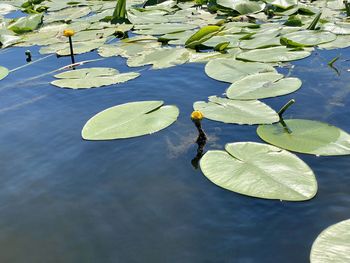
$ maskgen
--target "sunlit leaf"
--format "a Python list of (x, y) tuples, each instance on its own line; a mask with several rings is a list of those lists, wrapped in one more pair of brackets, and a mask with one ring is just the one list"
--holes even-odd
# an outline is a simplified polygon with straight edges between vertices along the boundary
[(295, 155), (289, 152), (270, 145), (252, 142), (240, 142), (226, 144), (225, 149), (227, 151), (210, 150), (203, 156), (200, 162), (200, 166), (203, 173), (207, 178), (215, 184), (228, 190), (245, 195), (261, 198), (291, 201), (302, 201), (310, 199), (314, 197), (317, 191), (317, 182), (314, 174), (310, 168), (300, 159)]
[(137, 102), (131, 102), (112, 107), (105, 110), (92, 117), (84, 126), (82, 132), (82, 137), (86, 140), (108, 140), (128, 138), (151, 134), (159, 131), (169, 126), (176, 121), (179, 114), (179, 109), (175, 106), (163, 106), (163, 101), (141, 101)]

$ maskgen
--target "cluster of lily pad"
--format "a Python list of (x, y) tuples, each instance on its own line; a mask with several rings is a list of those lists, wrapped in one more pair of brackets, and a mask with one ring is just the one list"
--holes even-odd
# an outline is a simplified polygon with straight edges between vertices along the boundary
[[(74, 1), (15, 0), (0, 2), (0, 47), (5, 48), (12, 46), (25, 47), (40, 45), (40, 54), (70, 55), (70, 47), (62, 33), (64, 29), (70, 28), (76, 32), (73, 38), (75, 55), (96, 50), (102, 58), (117, 56), (125, 57), (128, 67), (151, 65), (153, 69), (167, 68), (186, 63), (206, 63), (205, 73), (215, 80), (228, 83), (225, 97), (210, 96), (207, 101), (196, 101), (193, 106), (194, 110), (199, 111), (208, 119), (231, 124), (248, 125), (258, 124), (257, 135), (268, 144), (249, 142), (228, 143), (224, 150), (209, 150), (199, 163), (203, 174), (212, 182), (226, 189), (253, 197), (291, 201), (303, 201), (313, 198), (317, 191), (316, 177), (308, 165), (290, 151), (318, 155), (350, 155), (350, 135), (341, 129), (315, 120), (283, 119), (284, 108), (279, 113), (259, 100), (289, 94), (301, 88), (301, 80), (278, 73), (275, 67), (283, 67), (285, 62), (302, 59), (309, 56), (315, 48), (330, 49), (350, 47), (350, 24), (347, 19), (350, 12), (349, 6), (338, 0), (302, 2), (295, 0), (275, 0), (253, 1), (243, 0), (189, 1), (184, 2), (169, 0), (159, 4), (154, 1), (118, 1), (117, 8), (115, 1), (80, 0)], [(134, 137), (153, 133), (163, 129), (175, 122), (180, 110), (174, 105), (164, 105), (164, 101), (137, 101), (111, 107), (92, 117), (82, 129), (82, 138), (88, 140), (108, 140)], [(120, 72), (114, 68), (91, 67), (67, 71), (57, 74), (51, 84), (60, 88), (85, 89), (113, 85), (131, 80), (139, 76), (138, 72)], [(315, 241), (311, 254), (311, 262), (349, 262), (349, 240), (350, 220), (346, 220), (326, 229)], [(6, 18), (6, 14), (16, 10), (27, 12), (26, 16), (15, 19)], [(10, 73), (7, 68), (0, 66), (0, 81)]]

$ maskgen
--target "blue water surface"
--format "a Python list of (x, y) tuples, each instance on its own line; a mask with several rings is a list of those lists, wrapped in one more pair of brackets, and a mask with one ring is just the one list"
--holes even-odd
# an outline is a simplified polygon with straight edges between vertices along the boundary
[[(151, 70), (147, 67), (141, 68), (141, 77), (123, 84), (87, 90), (60, 89), (51, 85), (53, 73), (35, 77), (71, 63), (68, 57), (57, 58), (52, 55), (44, 60), (13, 72), (0, 82), (0, 263), (113, 263), (118, 262), (183, 263), (308, 263), (311, 245), (319, 233), (328, 226), (350, 217), (350, 192), (349, 157), (320, 157), (298, 154), (315, 172), (319, 188), (317, 196), (308, 202), (286, 202), (258, 199), (240, 195), (217, 187), (192, 166), (191, 161), (196, 155), (196, 130), (190, 118), (193, 102), (224, 93), (229, 84), (210, 79), (204, 72), (204, 64), (188, 64), (161, 70)], [(293, 97), (297, 102), (285, 114), (286, 118), (301, 118), (324, 121), (350, 132), (350, 96), (349, 49), (331, 51), (315, 51), (309, 58), (292, 63), (291, 69), (278, 69), (284, 73), (301, 78), (303, 87), (292, 95), (263, 100), (276, 110)], [(106, 108), (123, 103), (141, 100), (164, 100), (166, 104), (176, 104), (181, 111), (177, 123), (153, 135), (130, 139), (98, 142), (81, 140), (81, 129), (89, 118)], [(256, 126), (239, 126), (204, 120), (202, 125), (209, 137), (205, 150), (222, 149), (226, 143), (242, 141), (261, 141), (256, 134)], [(25, 64), (24, 48), (10, 48), (0, 51), (0, 65), (13, 69)], [(83, 67), (112, 67), (124, 72), (135, 70), (127, 67), (124, 58), (114, 57), (91, 63)], [(79, 61), (98, 58), (96, 51), (75, 57)], [(336, 63), (340, 76), (326, 63), (339, 54), (340, 58)], [(42, 57), (36, 47), (30, 47), (34, 61)]]

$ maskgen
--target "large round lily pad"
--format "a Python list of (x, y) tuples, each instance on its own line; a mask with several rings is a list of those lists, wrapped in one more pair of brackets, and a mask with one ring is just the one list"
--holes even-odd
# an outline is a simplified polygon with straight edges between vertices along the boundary
[(200, 162), (200, 166), (203, 173), (207, 178), (215, 184), (231, 191), (250, 196), (269, 199), (275, 199), (291, 201), (301, 201), (310, 199), (315, 196), (317, 189), (317, 182), (311, 169), (300, 159), (295, 155), (289, 152), (270, 145), (252, 142), (241, 142), (227, 144), (224, 151), (213, 150), (206, 153), (202, 158)]
[(330, 156), (335, 155), (346, 155), (350, 154), (350, 135), (344, 131), (336, 127), (323, 122), (299, 119), (289, 119), (284, 121), (287, 127), (285, 127), (280, 123), (269, 125), (262, 125), (258, 127), (257, 132), (261, 139), (269, 143), (285, 149), (297, 152), (318, 155)]
[(226, 92), (228, 98), (233, 99), (247, 100), (254, 99), (258, 99), (279, 96), (291, 93), (295, 91), (301, 87), (302, 82), (297, 78), (283, 78), (283, 74), (273, 73), (262, 73), (258, 74), (250, 75), (242, 79), (235, 82), (230, 86)]
[(50, 83), (53, 85), (63, 88), (80, 89), (84, 89), (105, 86), (120, 83), (122, 83), (135, 78), (139, 76), (140, 74), (136, 72), (123, 73), (119, 73), (116, 69), (110, 68), (86, 68), (64, 72), (54, 76), (59, 79)]
[(205, 69), (205, 73), (210, 77), (217, 80), (232, 83), (242, 78), (252, 74), (266, 72), (277, 72), (272, 66), (266, 64), (260, 63), (249, 63), (241, 61), (236, 60), (231, 58), (228, 59), (222, 58), (218, 59), (212, 60), (206, 64)]
[(171, 105), (163, 106), (163, 101), (139, 101), (137, 102), (132, 102), (119, 105), (109, 108), (92, 117), (84, 126), (82, 132), (82, 137), (87, 140), (109, 140), (127, 138), (140, 136), (154, 133), (163, 129), (169, 126), (174, 122), (175, 122), (179, 114), (179, 111), (177, 107)]
[(350, 219), (339, 222), (327, 228), (319, 235), (315, 241), (312, 246), (310, 257), (311, 263), (341, 263), (350, 262)]
[(210, 96), (208, 102), (200, 101), (194, 103), (193, 108), (202, 112), (203, 112), (205, 118), (226, 123), (245, 124), (265, 124), (277, 122), (280, 119), (275, 111), (265, 104), (257, 100), (249, 100), (245, 101), (239, 100), (232, 100), (224, 98), (220, 98), (215, 96)]
[(5, 78), (9, 73), (8, 69), (4, 67), (0, 66), (0, 80)]

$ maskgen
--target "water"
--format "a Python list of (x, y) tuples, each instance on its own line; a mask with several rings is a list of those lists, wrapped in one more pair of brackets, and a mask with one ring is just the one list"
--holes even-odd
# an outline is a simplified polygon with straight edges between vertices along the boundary
[[(319, 188), (317, 196), (312, 201), (295, 203), (256, 199), (226, 191), (209, 182), (191, 163), (196, 154), (196, 130), (189, 118), (193, 102), (206, 99), (209, 95), (221, 95), (229, 85), (211, 79), (204, 74), (204, 64), (189, 64), (162, 70), (150, 70), (143, 68), (141, 77), (124, 84), (88, 90), (73, 90), (56, 88), (48, 83), (53, 80), (52, 74), (28, 82), (27, 79), (69, 64), (69, 57), (58, 59), (54, 55), (41, 62), (14, 72), (1, 82), (0, 91), (0, 262), (8, 263), (76, 263), (155, 262), (208, 263), (216, 262), (261, 263), (307, 263), (313, 241), (325, 227), (350, 217), (349, 171), (350, 167), (349, 157), (320, 157), (298, 154), (316, 173)], [(316, 51), (310, 58), (292, 63), (296, 66), (290, 73), (303, 81), (303, 87), (292, 95), (264, 100), (277, 110), (292, 97), (298, 101), (286, 112), (286, 117), (325, 121), (350, 132), (350, 116), (348, 106), (350, 102), (350, 73), (348, 72), (350, 53), (348, 49), (333, 51)], [(89, 118), (103, 109), (126, 102), (163, 99), (166, 104), (176, 104), (181, 112), (177, 122), (163, 131), (144, 137), (104, 142), (83, 141), (80, 134), (83, 126)], [(205, 150), (222, 149), (226, 143), (241, 141), (261, 141), (255, 133), (256, 126), (239, 126), (204, 120), (203, 126), (209, 137)], [(25, 63), (24, 49), (11, 48), (0, 52), (0, 64), (12, 69)], [(129, 71), (122, 58), (110, 58), (87, 65), (114, 67), (122, 72)], [(336, 62), (340, 75), (327, 66), (327, 62), (341, 53), (341, 59)], [(96, 52), (78, 56), (77, 61), (98, 58)], [(40, 57), (37, 48), (31, 48), (34, 61)], [(284, 74), (288, 69), (280, 69)]]

